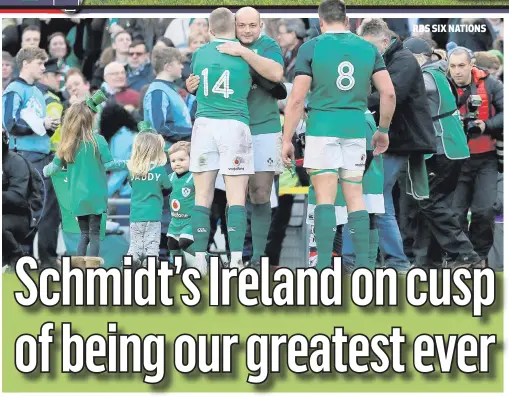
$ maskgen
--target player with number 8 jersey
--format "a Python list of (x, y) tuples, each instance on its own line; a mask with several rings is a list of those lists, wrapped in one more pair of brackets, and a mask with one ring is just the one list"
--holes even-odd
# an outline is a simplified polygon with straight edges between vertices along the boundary
[(291, 138), (297, 126), (305, 96), (310, 91), (309, 99), (304, 166), (308, 171), (316, 191), (317, 204), (314, 213), (316, 244), (318, 254), (317, 269), (329, 267), (336, 227), (334, 202), (336, 198), (338, 173), (345, 199), (348, 213), (348, 231), (352, 238), (356, 260), (356, 266), (369, 268), (369, 217), (363, 198), (362, 181), (366, 163), (366, 122), (367, 96), (372, 82), (380, 93), (380, 126), (373, 135), (374, 155), (380, 154), (387, 150), (389, 140), (387, 132), (395, 107), (395, 95), (393, 85), (382, 58), (376, 46), (350, 32), (345, 2), (341, 0), (323, 0), (318, 9), (320, 27), (323, 34), (307, 42), (300, 47), (297, 55), (293, 88), (286, 108), (282, 154), (286, 165), (295, 156)]
[(385, 64), (377, 48), (372, 44), (348, 31), (329, 31), (303, 44), (299, 51), (296, 62), (296, 76), (307, 75), (312, 77), (312, 88), (309, 98), (309, 110), (306, 134), (306, 149), (305, 167), (315, 169), (333, 169), (364, 170), (366, 145), (365, 124), (365, 111), (367, 107), (367, 94), (370, 90), (371, 78), (373, 74), (385, 69)]

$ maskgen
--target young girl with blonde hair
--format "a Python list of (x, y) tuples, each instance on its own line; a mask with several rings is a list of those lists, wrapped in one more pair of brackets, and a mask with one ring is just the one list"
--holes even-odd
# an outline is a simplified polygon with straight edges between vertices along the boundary
[(124, 161), (113, 160), (106, 139), (94, 131), (95, 120), (99, 105), (106, 100), (102, 91), (98, 91), (92, 98), (87, 98), (86, 102), (78, 102), (74, 104), (65, 112), (61, 129), (62, 133), (62, 138), (58, 146), (57, 151), (52, 163), (48, 164), (43, 171), (44, 175), (48, 177), (67, 168), (67, 174), (72, 215), (77, 218), (81, 234), (81, 238), (77, 250), (76, 255), (81, 257), (86, 255), (90, 243), (90, 257), (98, 257), (100, 248), (100, 228), (102, 216), (107, 212), (107, 170), (125, 169), (126, 165)]
[(161, 221), (163, 206), (163, 196), (167, 194), (166, 190), (170, 187), (169, 177), (164, 167), (168, 161), (164, 149), (165, 143), (163, 137), (148, 127), (146, 122), (140, 122), (139, 126), (140, 132), (134, 139), (132, 155), (128, 163), (129, 177), (132, 188), (130, 222), (130, 247), (127, 255), (132, 257), (133, 265), (138, 266), (145, 262), (148, 256), (158, 256), (161, 234)]

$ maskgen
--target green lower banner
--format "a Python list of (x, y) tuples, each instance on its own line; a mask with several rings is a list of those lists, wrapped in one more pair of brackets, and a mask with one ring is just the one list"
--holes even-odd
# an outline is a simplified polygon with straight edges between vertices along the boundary
[[(486, 393), (503, 391), (503, 278), (498, 275), (496, 303), (484, 309), (482, 317), (472, 317), (472, 307), (455, 308), (413, 307), (406, 303), (404, 289), (405, 277), (399, 277), (399, 304), (395, 307), (356, 307), (348, 298), (350, 294), (349, 282), (344, 282), (342, 306), (333, 308), (315, 307), (245, 307), (233, 298), (229, 307), (209, 307), (210, 290), (205, 280), (195, 281), (201, 291), (200, 303), (187, 308), (183, 303), (198, 299), (186, 285), (176, 279), (166, 286), (175, 298), (173, 306), (135, 307), (58, 307), (48, 308), (37, 302), (28, 308), (21, 307), (14, 298), (16, 291), (27, 291), (15, 274), (4, 274), (2, 282), (3, 392), (180, 392), (427, 392)], [(54, 339), (48, 350), (35, 342), (39, 334), (53, 335)], [(121, 289), (112, 294), (118, 299), (136, 295)], [(80, 373), (62, 373), (64, 368)], [(20, 368), (33, 373), (22, 374)], [(60, 288), (49, 288), (55, 293)]]

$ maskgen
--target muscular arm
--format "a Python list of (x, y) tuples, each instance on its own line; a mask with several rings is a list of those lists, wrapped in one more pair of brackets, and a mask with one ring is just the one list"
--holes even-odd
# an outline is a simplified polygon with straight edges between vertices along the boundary
[(391, 78), (387, 70), (382, 70), (373, 74), (372, 79), (374, 85), (378, 91), (379, 97), (380, 118), (379, 122), (379, 126), (383, 128), (389, 128), (393, 116), (395, 111), (396, 103), (396, 98), (395, 88), (392, 83)]
[(271, 81), (276, 82), (280, 82), (283, 78), (283, 66), (277, 62), (271, 59), (261, 56), (250, 50), (246, 48), (246, 50), (242, 52), (242, 58), (258, 73), (263, 77)]

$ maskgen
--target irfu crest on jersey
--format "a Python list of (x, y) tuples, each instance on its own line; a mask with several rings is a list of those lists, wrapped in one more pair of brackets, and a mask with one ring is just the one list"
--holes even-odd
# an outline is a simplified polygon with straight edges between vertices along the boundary
[(191, 189), (189, 187), (186, 187), (182, 188), (182, 193), (183, 197), (187, 198), (191, 193)]

